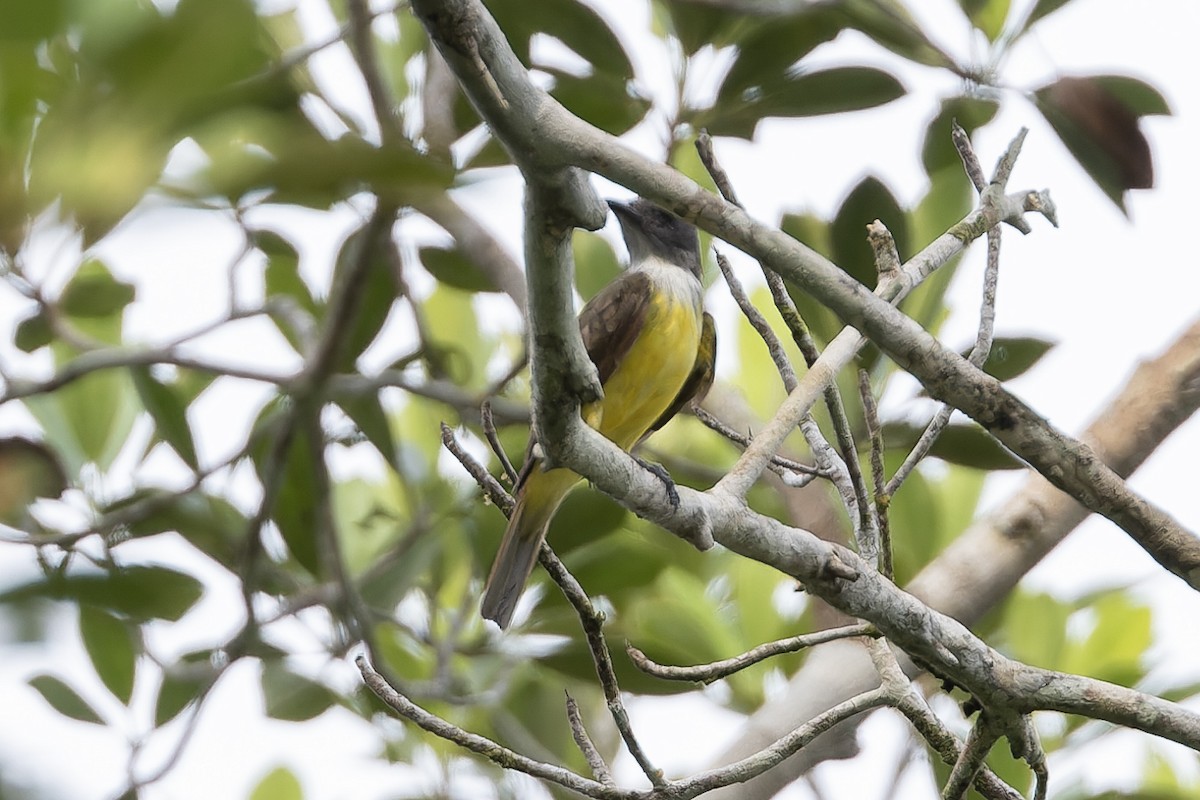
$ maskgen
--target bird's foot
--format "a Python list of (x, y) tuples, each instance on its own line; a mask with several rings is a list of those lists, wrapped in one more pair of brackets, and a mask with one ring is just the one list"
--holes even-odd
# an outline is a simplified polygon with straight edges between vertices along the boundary
[(635, 455), (634, 459), (645, 469), (651, 473), (663, 483), (667, 496), (672, 508), (677, 510), (680, 504), (680, 498), (674, 482), (665, 468), (659, 464), (645, 460)]

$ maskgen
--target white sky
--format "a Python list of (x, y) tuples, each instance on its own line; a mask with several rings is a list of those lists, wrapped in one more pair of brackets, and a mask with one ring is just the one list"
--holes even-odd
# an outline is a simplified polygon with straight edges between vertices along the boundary
[[(1129, 222), (1094, 188), (1031, 106), (1011, 98), (975, 144), (987, 168), (1021, 124), (1031, 128), (1011, 188), (1052, 187), (1063, 227), (1056, 231), (1035, 217), (1031, 237), (1005, 231), (997, 333), (1045, 336), (1061, 343), (1035, 370), (1013, 383), (1016, 392), (1068, 433), (1078, 431), (1121, 383), (1138, 359), (1155, 354), (1196, 315), (1200, 279), (1191, 240), (1194, 187), (1200, 182), (1195, 146), (1200, 99), (1193, 39), (1200, 17), (1192, 0), (1136, 4), (1113, 0), (1078, 0), (1040, 26), (1038, 36), (1017, 49), (1003, 72), (1010, 85), (1032, 89), (1060, 74), (1119, 73), (1145, 78), (1162, 90), (1176, 116), (1145, 121), (1156, 160), (1157, 189), (1131, 194)], [(773, 220), (782, 208), (834, 211), (846, 189), (867, 173), (882, 176), (904, 201), (924, 191), (917, 148), (937, 101), (958, 85), (935, 71), (897, 66), (899, 61), (847, 36), (819, 54), (831, 63), (864, 59), (895, 69), (913, 94), (882, 109), (836, 118), (764, 123), (754, 144), (720, 139), (717, 151), (753, 215)], [(284, 763), (301, 777), (306, 798), (382, 798), (402, 795), (412, 775), (375, 759), (376, 738), (361, 723), (333, 713), (304, 726), (271, 722), (257, 714), (257, 670), (240, 664), (224, 679), (180, 764), (165, 780), (144, 792), (146, 800), (241, 797), (272, 767)], [(23, 681), (43, 669), (67, 675), (101, 708), (112, 711), (73, 634), (74, 620), (66, 615), (45, 648), (0, 645), (0, 707), (11, 724), (0, 726), (0, 753), (10, 781), (33, 784), (63, 798), (107, 798), (123, 785), (127, 736), (136, 732), (79, 725), (54, 714)], [(139, 301), (126, 322), (135, 335), (157, 338), (201, 324), (223, 306), (225, 267), (238, 242), (226, 228), (194, 214), (161, 208), (138, 216), (108, 243), (113, 262), (138, 283)], [(1199, 650), (1192, 635), (1197, 596), (1160, 570), (1112, 524), (1093, 519), (1033, 571), (1025, 586), (1072, 596), (1101, 585), (1130, 584), (1155, 607), (1159, 652), (1167, 673), (1197, 679)], [(634, 702), (634, 721), (651, 755), (672, 772), (694, 769), (737, 733), (736, 717), (690, 697)], [(1200, 530), (1192, 455), (1200, 449), (1200, 424), (1193, 419), (1134, 477), (1133, 486), (1193, 530)], [(823, 768), (818, 778), (830, 799), (883, 796), (901, 726), (878, 714), (863, 729), (864, 757)], [(153, 631), (156, 647), (169, 653), (216, 641), (239, 625), (238, 589), (221, 570), (205, 567), (206, 597), (183, 625)], [(239, 419), (252, 419), (262, 392), (249, 389), (203, 400), (192, 416), (202, 427), (201, 458), (214, 458), (238, 445)], [(338, 239), (354, 222), (349, 214), (282, 215), (265, 211), (253, 221), (287, 221), (306, 245), (306, 268), (319, 279)], [(516, 181), (503, 180), (464, 193), (462, 199), (519, 253), (511, 232), (520, 230)], [(255, 326), (211, 338), (211, 351), (283, 369), (292, 355)], [(955, 314), (944, 333), (955, 347), (971, 338), (982, 248), (976, 248), (955, 289)], [(1129, 774), (1146, 737), (1123, 737), (1086, 770), (1089, 781)], [(947, 48), (966, 38), (954, 2), (913, 3)], [(638, 47), (633, 52), (639, 78), (650, 93), (669, 88), (669, 65), (661, 51)], [(633, 41), (644, 42), (645, 4), (620, 0), (607, 6), (606, 16)], [(0, 549), (5, 586), (30, 571), (29, 552), (10, 546)], [(1000, 502), (1019, 478), (1005, 474), (989, 485), (986, 502)], [(1051, 764), (1053, 784), (1063, 788), (1081, 764)], [(297, 623), (292, 632), (301, 649), (319, 655), (319, 643)], [(0, 412), (0, 434), (25, 428), (21, 414)], [(339, 73), (345, 69), (344, 52), (321, 55), (321, 67)], [(199, 569), (181, 548), (174, 556), (158, 547), (156, 558)], [(352, 667), (336, 664), (325, 672), (343, 685), (355, 679)], [(363, 109), (361, 87), (345, 82), (344, 103)], [(142, 682), (134, 707), (148, 714), (154, 693)], [(657, 138), (644, 132), (631, 139), (650, 153), (662, 150)], [(909, 781), (903, 798), (929, 797), (929, 786)], [(730, 304), (717, 287), (708, 300), (728, 317)], [(701, 741), (678, 742), (680, 728), (706, 731)], [(0, 318), (18, 310), (8, 293), (0, 293)], [(315, 37), (329, 21), (306, 13)], [(478, 797), (477, 787), (463, 785), (455, 797)], [(155, 741), (147, 765), (171, 743)], [(39, 261), (44, 268), (53, 260), (48, 246)], [(806, 789), (794, 788), (786, 797), (809, 797)], [(618, 770), (627, 777), (637, 774), (623, 761)]]

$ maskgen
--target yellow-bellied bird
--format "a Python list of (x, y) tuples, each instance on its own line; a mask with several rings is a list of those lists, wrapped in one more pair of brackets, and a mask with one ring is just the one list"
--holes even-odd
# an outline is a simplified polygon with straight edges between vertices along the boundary
[[(697, 233), (691, 225), (643, 198), (628, 204), (609, 202), (621, 226), (631, 261), (629, 268), (585, 305), (579, 316), (582, 340), (603, 385), (603, 398), (581, 408), (584, 421), (627, 452), (653, 431), (662, 427), (692, 399), (702, 399), (713, 381), (716, 335), (712, 317), (703, 310), (700, 258)], [(531, 447), (516, 488), (516, 504), (491, 570), (482, 601), (481, 614), (504, 628), (510, 623), (519, 595), (527, 582), (552, 519), (564, 498), (582, 478), (566, 468), (542, 469)], [(664, 470), (647, 465), (665, 481), (673, 504), (679, 500)]]

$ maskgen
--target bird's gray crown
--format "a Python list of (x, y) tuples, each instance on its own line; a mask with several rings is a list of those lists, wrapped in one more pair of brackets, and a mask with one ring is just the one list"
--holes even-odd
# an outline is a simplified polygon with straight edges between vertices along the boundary
[(695, 228), (670, 212), (643, 198), (639, 198), (629, 203), (608, 201), (621, 225), (624, 239), (629, 250), (631, 260), (634, 264), (648, 257), (657, 257), (687, 269), (697, 277), (701, 277), (698, 236)]

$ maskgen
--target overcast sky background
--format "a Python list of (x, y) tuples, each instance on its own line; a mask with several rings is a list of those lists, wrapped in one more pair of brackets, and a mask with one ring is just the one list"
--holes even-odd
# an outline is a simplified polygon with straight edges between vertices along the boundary
[[(1051, 188), (1059, 209), (1061, 230), (1033, 217), (1031, 237), (1005, 230), (996, 332), (1050, 338), (1060, 343), (1034, 371), (1012, 383), (1015, 391), (1061, 430), (1078, 432), (1144, 357), (1156, 354), (1197, 315), (1199, 282), (1194, 245), (1194, 191), (1200, 180), (1197, 67), (1194, 37), (1200, 14), (1191, 0), (1134, 5), (1120, 0), (1074, 0), (1016, 50), (1002, 73), (1011, 86), (1032, 89), (1064, 74), (1129, 74), (1149, 81), (1163, 92), (1176, 116), (1149, 118), (1144, 125), (1155, 155), (1157, 189), (1129, 196), (1129, 221), (1093, 186), (1029, 103), (1005, 102), (1002, 115), (977, 137), (976, 148), (988, 169), (1021, 124), (1032, 128), (1010, 188)], [(933, 70), (911, 68), (858, 37), (846, 35), (817, 52), (813, 65), (865, 60), (895, 70), (912, 94), (881, 109), (830, 118), (764, 122), (754, 143), (719, 139), (718, 154), (753, 216), (773, 221), (783, 209), (833, 213), (849, 187), (865, 174), (881, 176), (904, 203), (925, 191), (918, 146), (939, 99), (958, 90), (958, 82)], [(207, 706), (194, 741), (173, 773), (143, 794), (145, 799), (245, 797), (265, 772), (282, 763), (301, 776), (306, 798), (381, 798), (399, 796), (415, 775), (376, 759), (376, 738), (358, 720), (332, 712), (309, 724), (276, 723), (260, 717), (256, 667), (239, 663)], [(67, 676), (103, 709), (106, 698), (74, 635), (74, 615), (63, 614), (47, 647), (10, 646), (0, 618), (0, 760), (8, 780), (42, 787), (50, 796), (86, 800), (110, 797), (124, 783), (127, 732), (80, 725), (56, 715), (23, 681), (45, 669)], [(121, 275), (138, 283), (139, 301), (126, 315), (133, 337), (155, 342), (203, 323), (224, 307), (226, 267), (241, 243), (236, 232), (213, 216), (155, 205), (134, 216), (102, 246)], [(1200, 599), (1155, 565), (1112, 524), (1092, 519), (1032, 572), (1025, 585), (1071, 597), (1100, 586), (1129, 585), (1156, 608), (1156, 647), (1172, 676), (1200, 679), (1200, 648), (1192, 631)], [(737, 734), (736, 716), (688, 696), (633, 702), (634, 723), (651, 755), (671, 773), (695, 769)], [(135, 543), (164, 563), (185, 565), (206, 581), (206, 597), (181, 625), (154, 630), (158, 650), (180, 652), (220, 640), (240, 624), (239, 588), (219, 570), (199, 566), (185, 549)], [(1134, 487), (1193, 530), (1200, 530), (1200, 510), (1194, 502), (1200, 426), (1195, 419), (1178, 432), (1133, 479)], [(862, 729), (863, 757), (823, 768), (817, 778), (831, 800), (881, 797), (903, 727), (878, 714)], [(232, 451), (266, 393), (260, 387), (240, 387), (207, 394), (193, 413), (204, 461)], [(305, 245), (304, 269), (320, 283), (341, 237), (356, 224), (355, 214), (265, 211), (251, 221), (285, 223)], [(642, 0), (611, 0), (599, 9), (627, 37), (644, 92), (670, 94), (670, 61), (644, 34), (648, 11)], [(461, 199), (519, 254), (519, 183), (509, 176), (462, 191)], [(207, 353), (284, 369), (296, 356), (262, 327), (246, 325), (206, 340)], [(972, 339), (983, 247), (974, 247), (954, 289), (955, 313), (943, 337), (956, 348)], [(911, 3), (942, 45), (966, 59), (966, 24), (952, 1)], [(349, 108), (369, 108), (343, 48), (332, 48), (313, 59), (319, 73)], [(1148, 738), (1126, 734), (1114, 741), (1112, 756), (1088, 764), (1089, 781), (1131, 775)], [(49, 236), (31, 262), (52, 285), (65, 279), (73, 259), (71, 247)], [(32, 572), (29, 550), (0, 546), (0, 585), (11, 585)], [(322, 39), (334, 28), (316, 3), (299, 0), (311, 38)], [(988, 485), (986, 503), (1001, 503), (1021, 478), (1005, 473)], [(661, 153), (660, 131), (646, 125), (629, 139), (646, 153)], [(0, 435), (28, 429), (28, 417), (9, 409), (0, 411)], [(350, 687), (357, 675), (350, 664), (320, 667), (325, 677)], [(734, 321), (728, 295), (718, 285), (708, 295), (721, 320)], [(1053, 785), (1065, 786), (1082, 765), (1051, 762)], [(302, 650), (320, 651), (313, 634), (297, 622), (289, 631)], [(0, 319), (13, 319), (25, 307), (0, 291)], [(902, 798), (928, 798), (932, 787), (916, 779), (906, 784)], [(888, 396), (891, 410), (905, 409), (915, 383)], [(140, 684), (136, 704), (150, 714), (154, 688)], [(1175, 748), (1173, 760), (1196, 776), (1196, 759)], [(241, 285), (250, 292), (256, 270), (243, 267)], [(173, 165), (182, 171), (192, 162), (185, 146)], [(365, 468), (344, 461), (335, 465), (343, 476)], [(462, 785), (459, 798), (477, 797), (477, 787)], [(632, 780), (637, 771), (623, 761), (618, 772)], [(797, 786), (784, 796), (805, 799), (809, 791)], [(152, 745), (146, 765), (171, 742)], [(123, 482), (116, 477), (105, 488), (117, 495)], [(682, 740), (678, 731), (703, 731), (703, 736)], [(597, 181), (606, 195), (625, 192)], [(719, 357), (732, 357), (731, 336)]]

